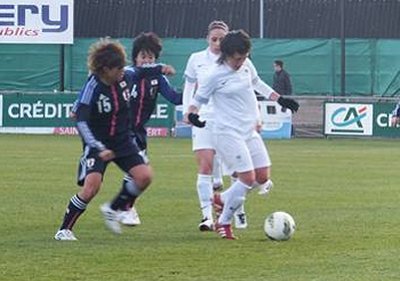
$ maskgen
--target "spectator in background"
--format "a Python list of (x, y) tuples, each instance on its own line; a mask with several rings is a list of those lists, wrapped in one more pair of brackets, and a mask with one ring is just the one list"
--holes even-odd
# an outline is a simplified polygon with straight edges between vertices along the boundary
[(275, 60), (274, 63), (274, 68), (275, 72), (273, 78), (273, 89), (278, 93), (281, 95), (292, 95), (292, 87), (290, 79), (290, 74), (289, 76), (288, 72), (283, 69), (283, 61), (279, 60)]

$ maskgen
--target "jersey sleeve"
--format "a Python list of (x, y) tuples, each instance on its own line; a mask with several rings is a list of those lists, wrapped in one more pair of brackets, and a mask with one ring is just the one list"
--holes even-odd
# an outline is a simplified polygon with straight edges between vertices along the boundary
[(197, 79), (197, 75), (195, 69), (195, 58), (193, 54), (189, 57), (189, 59), (187, 63), (186, 68), (184, 72), (184, 76), (186, 80), (192, 83), (196, 83)]
[(76, 126), (78, 130), (80, 135), (85, 143), (90, 147), (95, 148), (101, 151), (105, 150), (106, 148), (103, 143), (102, 143), (95, 138), (88, 124), (90, 118), (91, 112), (91, 104), (93, 101), (95, 90), (97, 83), (93, 76), (89, 78), (89, 79), (81, 91), (80, 95), (78, 99), (78, 104), (76, 108), (76, 119), (77, 121)]
[(78, 97), (73, 103), (71, 110), (72, 113), (76, 113), (77, 111), (77, 110), (79, 103), (79, 95)]
[(182, 94), (179, 93), (174, 90), (171, 86), (167, 78), (163, 75), (162, 74), (159, 80), (160, 90), (161, 95), (167, 99), (170, 102), (176, 105), (181, 105), (182, 103)]
[(199, 108), (204, 104), (207, 104), (214, 93), (216, 88), (217, 82), (215, 82), (219, 79), (215, 79), (215, 78), (212, 71), (208, 76), (204, 78), (204, 79), (200, 85), (190, 103), (190, 105), (193, 105)]
[(144, 78), (160, 75), (162, 74), (162, 64), (148, 64), (150, 65), (145, 65), (140, 67), (132, 66), (126, 67), (125, 70), (125, 75), (131, 82), (133, 84), (137, 83), (140, 80)]
[(250, 75), (251, 83), (253, 86), (254, 90), (266, 98), (269, 99), (271, 96), (275, 91), (259, 77), (256, 69), (250, 59), (246, 59), (246, 63), (248, 66), (250, 71)]

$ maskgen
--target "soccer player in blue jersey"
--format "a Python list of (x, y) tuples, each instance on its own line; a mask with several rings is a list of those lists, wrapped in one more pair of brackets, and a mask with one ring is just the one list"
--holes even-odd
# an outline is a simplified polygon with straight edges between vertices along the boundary
[(84, 152), (80, 160), (80, 166), (78, 184), (82, 186), (81, 190), (71, 198), (62, 223), (54, 238), (58, 240), (71, 241), (77, 240), (72, 231), (74, 225), (89, 203), (100, 189), (104, 173), (108, 164), (112, 161), (122, 170), (135, 180), (126, 185), (111, 202), (101, 206), (101, 210), (105, 218), (106, 226), (116, 233), (122, 233), (117, 217), (118, 211), (123, 208), (141, 194), (150, 184), (152, 177), (152, 173), (148, 165), (146, 165), (131, 137), (129, 117), (129, 100), (131, 87), (146, 74), (161, 73), (163, 66), (140, 70), (133, 75), (125, 75), (124, 70), (126, 58), (125, 50), (121, 44), (106, 37), (90, 46), (88, 58), (88, 66), (91, 74), (81, 91), (76, 108), (76, 115), (77, 127), (84, 144)]
[(396, 106), (392, 112), (391, 125), (392, 127), (396, 127), (400, 122), (400, 102), (396, 104)]
[[(147, 152), (147, 136), (146, 125), (155, 109), (158, 95), (160, 94), (173, 104), (178, 105), (182, 104), (182, 94), (176, 92), (170, 85), (168, 79), (163, 75), (157, 74), (144, 77), (136, 84), (131, 92), (130, 106), (131, 116), (131, 124), (132, 134), (141, 154), (144, 158), (146, 163), (148, 163)], [(134, 40), (131, 54), (132, 60), (132, 65), (125, 68), (127, 75), (136, 73), (138, 68), (147, 65), (153, 65), (159, 57), (162, 49), (162, 44), (160, 38), (153, 32), (139, 34)], [(119, 217), (121, 223), (132, 226), (140, 224), (140, 220), (136, 210), (133, 206), (134, 202), (130, 202), (130, 204), (126, 206), (126, 210), (120, 213)], [(127, 174), (123, 181), (122, 186), (132, 185), (132, 178)]]

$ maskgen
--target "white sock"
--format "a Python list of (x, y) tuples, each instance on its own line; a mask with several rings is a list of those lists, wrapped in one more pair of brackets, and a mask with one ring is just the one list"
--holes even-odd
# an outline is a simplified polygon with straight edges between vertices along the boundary
[[(235, 215), (241, 214), (245, 213), (244, 204), (245, 203), (241, 204), (237, 210), (235, 211)], [(230, 181), (231, 179), (231, 184), (233, 185), (238, 179), (237, 177), (231, 176)]]
[(214, 186), (217, 185), (223, 185), (222, 171), (221, 160), (219, 156), (215, 155), (213, 161), (213, 182)]
[(205, 218), (212, 219), (212, 198), (213, 192), (212, 181), (212, 177), (213, 176), (209, 175), (198, 174), (197, 181), (197, 190), (200, 204), (201, 212), (202, 210), (203, 219)]
[(224, 197), (224, 207), (221, 215), (218, 222), (220, 224), (230, 224), (233, 216), (236, 210), (244, 203), (246, 196), (247, 193), (250, 187), (238, 180), (225, 192)]
[(243, 201), (243, 205), (242, 203), (236, 211), (235, 210), (235, 215), (244, 214), (245, 212), (244, 203)]

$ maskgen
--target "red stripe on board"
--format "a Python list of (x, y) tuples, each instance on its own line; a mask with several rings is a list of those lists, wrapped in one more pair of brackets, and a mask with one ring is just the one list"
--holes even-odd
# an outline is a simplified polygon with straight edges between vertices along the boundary
[(365, 105), (363, 108), (359, 109), (359, 111), (357, 112), (361, 113), (365, 112), (367, 109), (367, 108)]

